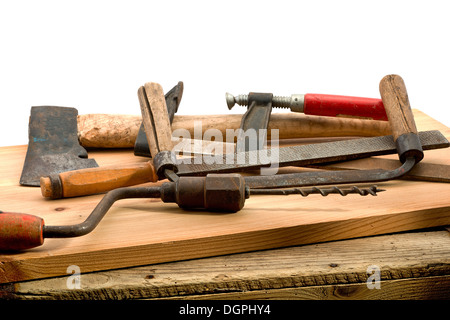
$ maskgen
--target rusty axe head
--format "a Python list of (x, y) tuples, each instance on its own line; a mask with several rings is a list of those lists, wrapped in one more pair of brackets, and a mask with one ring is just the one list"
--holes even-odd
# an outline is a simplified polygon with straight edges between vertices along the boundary
[(29, 122), (29, 143), (22, 173), (20, 180), (20, 185), (40, 187), (40, 177), (68, 171), (94, 167), (99, 167), (94, 159), (88, 159), (87, 151), (78, 143), (78, 134), (77, 119), (78, 111), (74, 108), (50, 106), (39, 106), (37, 107), (32, 107)]

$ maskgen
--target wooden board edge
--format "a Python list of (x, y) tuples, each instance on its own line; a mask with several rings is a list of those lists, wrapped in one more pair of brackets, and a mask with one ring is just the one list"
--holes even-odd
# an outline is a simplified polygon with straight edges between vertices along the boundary
[(450, 221), (450, 206), (437, 209), (430, 209), (406, 212), (399, 214), (389, 214), (378, 216), (355, 218), (341, 221), (324, 222), (306, 226), (293, 226), (282, 228), (254, 231), (210, 237), (136, 246), (132, 247), (118, 248), (58, 256), (48, 256), (30, 259), (12, 259), (3, 261), (0, 270), (0, 284), (68, 275), (69, 266), (77, 266), (82, 273), (108, 270), (152, 264), (178, 261), (270, 249), (348, 239), (449, 225)]

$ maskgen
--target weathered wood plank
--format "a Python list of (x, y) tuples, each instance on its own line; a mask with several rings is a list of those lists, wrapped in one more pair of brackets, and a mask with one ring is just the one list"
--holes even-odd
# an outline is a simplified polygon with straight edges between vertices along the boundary
[(416, 279), (388, 280), (380, 282), (380, 290), (376, 289), (369, 289), (366, 284), (330, 285), (318, 286), (260, 290), (199, 295), (177, 297), (169, 298), (179, 300), (183, 299), (196, 300), (206, 300), (210, 299), (217, 300), (315, 300), (446, 300), (450, 298), (450, 276), (441, 276), (439, 277), (431, 277)]
[[(414, 232), (379, 236), (247, 253), (193, 260), (102, 272), (86, 273), (81, 268), (80, 289), (69, 289), (67, 283), (73, 279), (73, 275), (57, 278), (2, 285), (0, 289), (4, 296), (17, 299), (156, 299), (160, 298), (195, 299), (315, 299), (419, 299), (447, 297), (450, 290), (450, 234), (445, 231)], [(369, 289), (366, 282), (373, 273), (374, 266), (379, 267), (380, 289)], [(378, 278), (372, 277), (370, 281), (373, 285)]]

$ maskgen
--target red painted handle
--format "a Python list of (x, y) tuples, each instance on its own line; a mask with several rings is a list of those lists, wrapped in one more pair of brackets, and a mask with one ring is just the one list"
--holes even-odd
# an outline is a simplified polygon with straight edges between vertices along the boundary
[(376, 120), (382, 120), (387, 121), (388, 119), (381, 99), (333, 95), (317, 94), (305, 94), (304, 99), (304, 113), (309, 115), (330, 116), (336, 117), (340, 116), (345, 117), (355, 117)]
[(28, 249), (42, 245), (44, 240), (43, 237), (43, 230), (44, 222), (42, 218), (36, 216), (25, 214), (0, 212), (0, 251), (23, 250)]

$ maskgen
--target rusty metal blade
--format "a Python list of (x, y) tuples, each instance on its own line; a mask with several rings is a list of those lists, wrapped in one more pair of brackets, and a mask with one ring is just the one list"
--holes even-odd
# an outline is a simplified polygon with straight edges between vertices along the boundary
[(29, 123), (29, 142), (26, 156), (20, 180), (20, 185), (40, 187), (40, 177), (63, 172), (87, 168), (98, 167), (98, 165), (94, 159), (88, 159), (87, 151), (79, 144), (78, 140), (77, 119), (78, 111), (74, 108), (50, 106), (40, 106), (31, 108)]
[[(392, 136), (382, 136), (376, 137), (356, 139), (296, 146), (282, 147), (277, 149), (259, 150), (245, 152), (238, 154), (233, 154), (217, 155), (213, 157), (209, 157), (205, 155), (181, 159), (178, 165), (178, 175), (202, 175), (206, 173), (219, 173), (244, 171), (264, 167), (303, 166), (312, 164), (352, 160), (377, 156), (397, 153), (396, 146)], [(422, 144), (423, 150), (427, 150), (450, 147), (449, 141), (437, 130), (419, 132), (419, 137)]]

